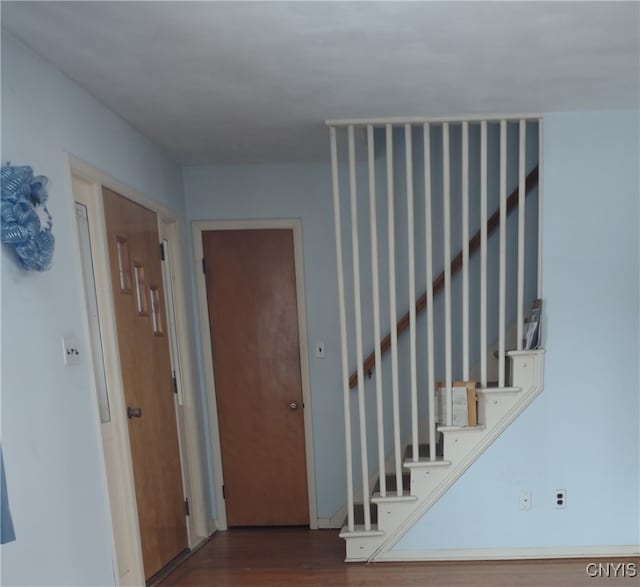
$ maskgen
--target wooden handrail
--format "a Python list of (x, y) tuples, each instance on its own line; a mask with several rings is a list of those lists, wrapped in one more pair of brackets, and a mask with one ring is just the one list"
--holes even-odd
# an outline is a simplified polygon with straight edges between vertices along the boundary
[[(538, 165), (527, 176), (525, 182), (525, 190), (526, 196), (538, 183)], [(487, 237), (493, 233), (500, 223), (500, 211), (499, 209), (487, 220)], [(516, 187), (507, 198), (507, 216), (518, 205), (518, 188)], [(478, 230), (469, 241), (469, 256), (477, 251), (481, 243), (481, 230)], [(363, 369), (364, 373), (370, 373), (375, 365), (375, 351), (372, 351), (363, 362)], [(451, 263), (451, 272), (452, 276), (462, 268), (463, 252), (459, 251)], [(409, 327), (409, 311), (397, 321), (397, 334), (399, 335)], [(445, 275), (443, 270), (433, 282), (433, 295), (437, 294), (444, 286)], [(425, 291), (416, 302), (416, 313), (418, 314), (426, 308), (427, 295)], [(380, 350), (382, 354), (389, 350), (391, 343), (391, 336), (389, 332), (380, 342)], [(358, 380), (357, 370), (350, 375), (349, 385), (352, 390), (357, 384)]]

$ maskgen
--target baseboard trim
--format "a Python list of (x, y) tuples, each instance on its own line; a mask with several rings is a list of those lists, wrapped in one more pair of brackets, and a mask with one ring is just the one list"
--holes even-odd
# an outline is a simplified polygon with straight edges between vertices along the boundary
[(338, 529), (342, 528), (346, 514), (346, 505), (338, 510), (331, 518), (318, 518), (318, 523), (317, 525), (318, 529)]
[(217, 529), (216, 519), (210, 519), (208, 520), (207, 521), (207, 532), (209, 537), (215, 533)]
[(618, 558), (640, 555), (640, 545), (617, 545), (615, 546), (591, 546), (511, 548), (499, 549), (495, 548), (481, 549), (457, 549), (389, 551), (376, 558), (375, 562), (413, 562), (426, 561), (501, 560), (573, 558)]

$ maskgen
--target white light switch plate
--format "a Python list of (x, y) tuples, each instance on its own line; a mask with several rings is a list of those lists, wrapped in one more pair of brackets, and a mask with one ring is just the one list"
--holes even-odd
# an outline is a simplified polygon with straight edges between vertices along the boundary
[(315, 356), (318, 358), (324, 358), (326, 357), (325, 350), (325, 345), (323, 341), (317, 341), (315, 344)]
[(76, 365), (80, 364), (80, 355), (78, 342), (76, 336), (67, 336), (62, 339), (64, 365), (67, 366)]

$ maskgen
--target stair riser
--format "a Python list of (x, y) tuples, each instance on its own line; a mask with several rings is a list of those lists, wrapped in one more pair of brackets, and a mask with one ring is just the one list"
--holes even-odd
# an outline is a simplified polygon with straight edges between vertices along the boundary
[(395, 503), (378, 504), (378, 529), (382, 530), (386, 532), (391, 532), (397, 529), (400, 524), (402, 523), (415, 507), (415, 502), (399, 502)]
[(539, 354), (528, 354), (524, 353), (517, 356), (511, 356), (510, 369), (511, 380), (513, 385), (521, 388), (526, 391), (538, 385), (542, 386), (543, 378), (543, 357)]
[(358, 562), (367, 561), (370, 557), (384, 540), (384, 535), (382, 536), (360, 537), (349, 538), (346, 542), (346, 562)]
[(487, 394), (479, 397), (478, 402), (478, 415), (479, 421), (483, 423), (487, 428), (490, 428), (503, 418), (506, 413), (515, 405), (518, 400), (518, 395), (515, 393), (511, 394)]
[(433, 490), (447, 478), (449, 474), (449, 468), (445, 467), (437, 467), (432, 468), (412, 468), (412, 480), (411, 491), (412, 495), (421, 496), (430, 494)]
[(446, 458), (453, 463), (457, 463), (471, 451), (485, 434), (487, 430), (468, 430), (457, 432), (453, 431), (445, 433), (444, 447)]

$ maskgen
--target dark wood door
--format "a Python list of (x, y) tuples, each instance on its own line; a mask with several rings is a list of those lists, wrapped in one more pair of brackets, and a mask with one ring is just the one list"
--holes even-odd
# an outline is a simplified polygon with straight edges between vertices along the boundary
[(131, 411), (128, 423), (145, 577), (149, 578), (187, 548), (186, 522), (170, 356), (165, 320), (165, 304), (156, 214), (106, 189), (103, 193), (121, 368), (126, 402)]
[(228, 524), (232, 526), (261, 525), (307, 525), (309, 520), (304, 429), (293, 235), (292, 230), (230, 230), (203, 232), (203, 238), (210, 325)]

